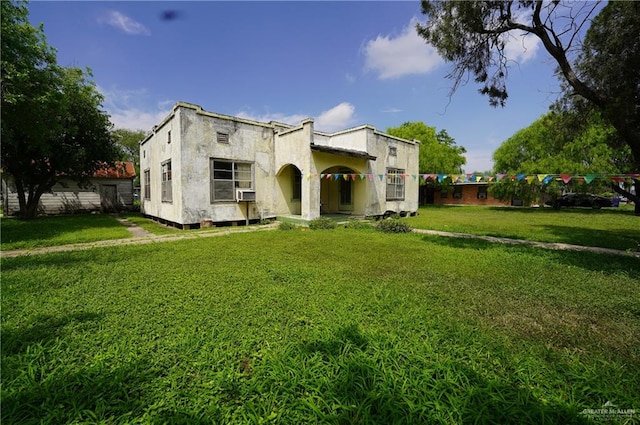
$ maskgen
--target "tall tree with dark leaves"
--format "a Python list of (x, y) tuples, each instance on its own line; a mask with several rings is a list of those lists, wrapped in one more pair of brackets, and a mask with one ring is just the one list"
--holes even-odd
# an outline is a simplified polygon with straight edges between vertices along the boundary
[[(640, 170), (640, 41), (640, 4), (636, 2), (610, 2), (603, 7), (602, 2), (575, 2), (531, 0), (508, 1), (432, 1), (422, 0), (422, 10), (427, 22), (417, 25), (418, 34), (435, 47), (442, 57), (454, 66), (448, 77), (454, 81), (452, 93), (472, 75), (476, 83), (482, 84), (480, 92), (488, 96), (491, 106), (504, 106), (508, 97), (507, 84), (510, 59), (506, 50), (508, 37), (531, 35), (537, 37), (548, 54), (557, 64), (557, 74), (566, 85), (566, 95), (579, 100), (564, 103), (573, 106), (581, 102), (595, 108), (616, 130), (620, 138), (630, 149), (635, 171)], [(640, 197), (624, 191), (622, 192), (636, 203), (636, 214), (640, 216)], [(640, 187), (640, 180), (635, 180), (636, 188)]]
[(17, 191), (20, 209), (19, 216), (27, 220), (36, 216), (41, 196), (52, 188), (62, 176), (74, 179), (81, 183), (89, 178), (97, 169), (113, 163), (118, 157), (118, 150), (110, 132), (111, 124), (108, 116), (101, 108), (103, 99), (90, 79), (90, 72), (76, 68), (64, 68), (57, 65), (55, 51), (47, 42), (42, 26), (35, 28), (28, 21), (27, 3), (4, 1), (0, 3), (2, 25), (1, 56), (1, 126), (2, 148), (1, 156), (3, 171), (9, 175)]
[(449, 174), (462, 172), (462, 167), (466, 162), (464, 155), (467, 152), (465, 148), (457, 145), (454, 139), (444, 129), (437, 132), (435, 127), (431, 127), (422, 122), (407, 122), (398, 127), (389, 128), (385, 131), (391, 135), (410, 140), (415, 139), (420, 141), (419, 154), (419, 173), (444, 173)]
[(136, 173), (136, 177), (134, 181), (134, 185), (139, 186), (140, 182), (140, 143), (144, 138), (146, 134), (144, 130), (140, 130), (116, 129), (112, 131), (112, 135), (120, 151), (120, 159), (123, 161), (129, 161), (134, 163)]

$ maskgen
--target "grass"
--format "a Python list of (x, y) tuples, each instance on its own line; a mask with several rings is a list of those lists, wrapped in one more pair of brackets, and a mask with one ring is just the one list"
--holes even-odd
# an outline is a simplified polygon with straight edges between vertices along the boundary
[(150, 233), (158, 236), (174, 234), (180, 234), (185, 231), (174, 227), (163, 225), (152, 220), (144, 217), (139, 213), (122, 213), (121, 216), (131, 222), (144, 229)]
[(630, 257), (535, 249), (412, 234), (386, 234), (370, 229), (337, 229), (327, 232), (298, 230), (248, 233), (143, 246), (128, 246), (2, 259), (2, 423), (99, 423), (198, 423), (461, 424), (465, 423), (574, 424), (590, 423), (582, 409), (599, 409), (609, 400), (621, 409), (640, 409), (637, 396), (640, 389), (640, 262)]
[(640, 248), (640, 217), (636, 217), (631, 209), (614, 210), (610, 209), (597, 210), (583, 209), (522, 208), (484, 207), (430, 206), (419, 208), (419, 216), (407, 218), (408, 224), (415, 228), (454, 232), (548, 242), (564, 243), (635, 251)]
[(128, 238), (132, 235), (113, 216), (100, 214), (96, 215), (87, 214), (83, 215), (42, 217), (31, 220), (25, 221), (14, 218), (3, 218), (0, 222), (1, 230), (2, 250), (28, 249), (49, 246), (91, 242), (116, 239)]

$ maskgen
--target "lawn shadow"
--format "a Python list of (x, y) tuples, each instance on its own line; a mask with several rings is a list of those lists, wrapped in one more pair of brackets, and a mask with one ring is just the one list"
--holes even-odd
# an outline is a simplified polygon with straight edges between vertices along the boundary
[(38, 316), (30, 323), (25, 325), (24, 327), (16, 328), (4, 326), (0, 332), (0, 339), (2, 342), (2, 356), (4, 357), (18, 354), (26, 351), (29, 346), (36, 344), (46, 345), (50, 341), (62, 338), (67, 332), (67, 325), (81, 325), (87, 328), (95, 327), (105, 315), (89, 312), (79, 312), (60, 317), (51, 315), (44, 315)]
[[(90, 214), (80, 214), (76, 215), (52, 216), (39, 217), (32, 220), (22, 220), (13, 217), (9, 218), (3, 218), (2, 223), (2, 245), (7, 246), (18, 243), (24, 243), (25, 247), (20, 249), (28, 249), (35, 242), (39, 242), (58, 239), (62, 235), (88, 231), (95, 231), (107, 229), (124, 229), (124, 226), (113, 217), (109, 215), (103, 214), (96, 215)], [(52, 245), (46, 243), (35, 244), (39, 247)], [(90, 240), (97, 240), (94, 237)]]
[(50, 374), (45, 374), (39, 379), (32, 380), (20, 390), (16, 391), (4, 385), (1, 418), (4, 423), (126, 423), (139, 417), (151, 403), (148, 386), (163, 373), (160, 368), (144, 360), (137, 360), (132, 362), (121, 364), (114, 368), (107, 366), (89, 366), (85, 368), (62, 370), (58, 367)]
[(640, 230), (611, 230), (587, 229), (579, 227), (555, 225), (534, 225), (535, 228), (544, 229), (545, 233), (551, 233), (559, 238), (561, 243), (608, 248), (622, 250), (630, 249), (634, 251), (640, 249)]
[[(410, 424), (421, 423), (451, 423), (474, 424), (514, 423), (523, 424), (588, 424), (586, 418), (580, 417), (577, 410), (568, 406), (554, 405), (539, 400), (527, 389), (517, 383), (515, 377), (508, 377), (504, 381), (488, 380), (456, 360), (441, 360), (431, 365), (423, 358), (412, 358), (414, 353), (401, 356), (406, 368), (399, 364), (393, 353), (384, 353), (375, 337), (365, 335), (356, 325), (348, 325), (337, 330), (333, 337), (300, 345), (301, 351), (312, 360), (319, 351), (329, 362), (340, 365), (330, 384), (322, 389), (318, 397), (332, 406), (315, 406), (325, 414), (317, 418), (321, 422), (342, 424), (361, 423)], [(424, 370), (415, 365), (424, 365)]]
[(606, 215), (617, 216), (624, 215), (633, 216), (635, 215), (633, 210), (627, 210), (612, 208), (595, 209), (589, 208), (567, 208), (555, 209), (547, 206), (543, 207), (515, 207), (493, 206), (481, 207), (493, 211), (504, 213), (523, 214), (553, 215), (556, 214), (581, 214)]
[(587, 270), (612, 274), (619, 273), (627, 273), (630, 277), (640, 279), (640, 261), (636, 258), (630, 256), (579, 251), (550, 249), (544, 248), (494, 242), (473, 238), (466, 238), (446, 237), (431, 235), (424, 235), (421, 239), (425, 242), (445, 247), (460, 249), (479, 250), (506, 250), (510, 253), (527, 253), (533, 255), (543, 255), (548, 258), (563, 264), (579, 267)]

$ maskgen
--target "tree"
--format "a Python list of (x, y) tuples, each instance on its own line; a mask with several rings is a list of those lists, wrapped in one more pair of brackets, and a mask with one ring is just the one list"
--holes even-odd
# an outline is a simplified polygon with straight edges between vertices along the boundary
[(140, 180), (140, 141), (144, 138), (146, 134), (144, 130), (138, 130), (134, 131), (126, 129), (116, 129), (112, 131), (112, 135), (120, 151), (120, 160), (133, 162), (135, 167), (136, 174), (136, 178), (133, 185), (139, 185)]
[(387, 129), (388, 134), (410, 140), (415, 139), (420, 141), (419, 154), (419, 173), (438, 173), (445, 174), (462, 173), (462, 167), (466, 162), (464, 155), (467, 151), (464, 147), (456, 145), (455, 140), (443, 129), (436, 133), (435, 127), (430, 127), (422, 122), (405, 122), (401, 126)]
[[(577, 119), (569, 113), (556, 113), (550, 112), (527, 127), (517, 132), (503, 143), (493, 154), (495, 174), (503, 173), (511, 176), (521, 174), (587, 174), (591, 173), (608, 174), (627, 173), (631, 166), (629, 151), (625, 145), (621, 150), (612, 148), (610, 139), (616, 136), (616, 131), (601, 119), (599, 114), (594, 112), (589, 116), (585, 124), (578, 126), (571, 125)], [(568, 188), (573, 191), (601, 191), (609, 189), (609, 185), (600, 180), (595, 181), (587, 185), (576, 185), (574, 181), (565, 186), (555, 181), (545, 182), (503, 179), (491, 188), (492, 194), (498, 199), (509, 199), (515, 197), (529, 204), (543, 196), (554, 198), (560, 194), (562, 190)]]
[(597, 113), (591, 115), (586, 125), (571, 129), (566, 123), (570, 119), (561, 114), (550, 112), (540, 118), (529, 126), (517, 132), (499, 146), (493, 155), (495, 173), (520, 174), (559, 173), (578, 174), (598, 173), (603, 174), (615, 174), (628, 172), (631, 166), (628, 147), (624, 146), (621, 150), (615, 149), (611, 146), (610, 138), (616, 135), (615, 129), (603, 122)]
[(64, 68), (57, 65), (54, 49), (47, 44), (42, 27), (34, 28), (28, 23), (28, 12), (25, 3), (1, 2), (2, 22), (1, 57), (2, 87), (1, 131), (2, 143), (1, 159), (3, 168), (12, 178), (17, 191), (20, 209), (19, 216), (26, 219), (35, 217), (41, 196), (52, 188), (62, 176), (74, 179), (82, 184), (98, 169), (111, 164), (117, 157), (118, 151), (110, 133), (109, 116), (101, 110), (102, 99), (90, 77), (90, 72), (75, 68)]
[[(455, 66), (448, 76), (454, 81), (452, 92), (471, 74), (476, 82), (482, 84), (481, 93), (488, 96), (490, 104), (504, 106), (508, 95), (506, 85), (510, 60), (506, 53), (508, 37), (515, 33), (535, 36), (540, 39), (544, 48), (557, 64), (558, 74), (570, 89), (572, 96), (578, 97), (599, 111), (604, 119), (610, 123), (630, 150), (635, 170), (640, 169), (640, 58), (640, 43), (637, 36), (640, 32), (640, 5), (636, 2), (609, 2), (598, 15), (599, 2), (572, 2), (532, 0), (508, 1), (432, 1), (422, 0), (422, 12), (426, 17), (426, 23), (417, 25), (418, 34), (435, 47), (441, 56)], [(636, 202), (636, 214), (640, 215), (640, 197), (625, 193)], [(578, 45), (585, 31), (584, 46)], [(640, 187), (640, 181), (636, 180), (636, 187)], [(585, 30), (592, 19), (590, 28)]]

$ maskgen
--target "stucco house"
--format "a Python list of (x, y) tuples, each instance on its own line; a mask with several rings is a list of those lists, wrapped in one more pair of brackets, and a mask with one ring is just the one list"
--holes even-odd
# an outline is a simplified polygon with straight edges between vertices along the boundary
[(167, 117), (140, 143), (141, 210), (146, 216), (180, 227), (187, 228), (215, 224), (241, 224), (279, 216), (297, 216), (304, 220), (311, 220), (323, 214), (349, 214), (361, 216), (380, 216), (388, 212), (412, 214), (418, 210), (418, 156), (419, 142), (401, 139), (384, 133), (368, 125), (331, 133), (315, 131), (313, 119), (307, 119), (295, 126), (274, 122), (265, 123), (206, 111), (194, 104), (178, 102)]
[[(71, 179), (63, 177), (52, 187), (51, 191), (42, 195), (39, 202), (39, 212), (43, 214), (54, 214), (96, 211), (110, 211), (131, 208), (133, 204), (133, 180), (136, 175), (133, 162), (118, 162), (112, 167), (106, 167), (95, 172), (86, 184), (80, 185)], [(15, 185), (10, 175), (2, 176), (3, 209), (7, 215), (13, 215), (19, 213), (19, 203)]]

